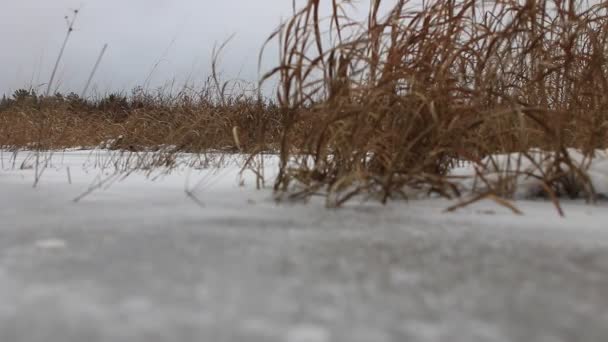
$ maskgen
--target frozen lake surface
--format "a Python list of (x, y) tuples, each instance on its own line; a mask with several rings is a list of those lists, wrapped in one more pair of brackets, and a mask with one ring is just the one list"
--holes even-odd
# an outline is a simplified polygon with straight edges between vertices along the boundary
[[(269, 189), (257, 190), (250, 175), (239, 180), (238, 167), (229, 164), (215, 171), (183, 168), (154, 180), (140, 173), (117, 179), (74, 202), (93, 183), (111, 176), (111, 169), (101, 169), (108, 152), (76, 151), (56, 154), (34, 189), (36, 170), (21, 152), (13, 165), (11, 153), (3, 152), (0, 174), (0, 341), (54, 342), (137, 341), (285, 341), (290, 342), (381, 341), (606, 341), (608, 335), (608, 204), (587, 205), (581, 202), (564, 202), (565, 218), (560, 218), (550, 202), (521, 200), (515, 203), (525, 214), (519, 217), (491, 202), (479, 203), (450, 214), (442, 211), (452, 203), (437, 198), (387, 204), (353, 202), (338, 210), (326, 210), (321, 200), (303, 204), (276, 204)], [(188, 189), (200, 203), (185, 195)]]

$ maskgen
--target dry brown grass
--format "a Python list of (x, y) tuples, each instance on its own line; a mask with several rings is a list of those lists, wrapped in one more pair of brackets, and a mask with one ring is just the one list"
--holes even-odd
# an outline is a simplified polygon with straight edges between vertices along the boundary
[[(448, 197), (461, 196), (449, 173), (456, 161), (467, 161), (479, 165), (479, 183), (485, 185), (463, 205), (486, 197), (511, 208), (504, 198), (514, 193), (515, 179), (523, 175), (541, 178), (545, 194), (559, 207), (559, 195), (596, 197), (583, 164), (573, 162), (568, 148), (577, 148), (588, 157), (607, 145), (608, 109), (608, 3), (571, 0), (500, 0), (492, 2), (476, 0), (427, 0), (423, 8), (404, 0), (393, 1), (386, 15), (381, 15), (382, 1), (372, 0), (366, 22), (349, 17), (348, 1), (330, 0), (332, 11), (322, 14), (322, 0), (311, 0), (269, 37), (280, 45), (280, 64), (260, 80), (278, 79), (277, 105), (253, 96), (226, 96), (214, 72), (212, 83), (217, 91), (173, 98), (139, 93), (128, 98), (110, 97), (91, 102), (50, 97), (40, 99), (26, 96), (0, 109), (0, 145), (54, 148), (97, 145), (109, 139), (116, 139), (110, 148), (139, 149), (170, 145), (177, 151), (201, 152), (211, 149), (238, 150), (253, 154), (266, 149), (280, 152), (281, 165), (274, 191), (292, 198), (306, 198), (317, 193), (326, 196), (328, 206), (338, 206), (354, 196), (367, 195), (384, 201), (405, 196), (413, 188)], [(536, 165), (537, 171), (501, 169), (491, 156), (502, 153), (518, 153), (515, 163), (527, 162)], [(542, 164), (527, 152), (534, 148), (548, 152)], [(484, 172), (489, 166), (502, 175), (497, 179), (486, 179)]]
[[(595, 5), (576, 0), (496, 1), (482, 8), (477, 0), (429, 0), (423, 9), (403, 0), (397, 1), (384, 18), (379, 16), (380, 0), (373, 1), (365, 24), (348, 17), (347, 1), (331, 0), (333, 9), (324, 20), (320, 0), (311, 0), (270, 38), (278, 40), (281, 47), (281, 64), (264, 77), (279, 79), (278, 100), (284, 115), (281, 145), (281, 170), (275, 185), (276, 191), (298, 197), (320, 193), (328, 195), (328, 205), (335, 206), (358, 194), (380, 195), (381, 200), (406, 196), (404, 189), (415, 187), (448, 196), (459, 194), (446, 174), (456, 159), (479, 163), (484, 156), (499, 153), (522, 152), (536, 147), (551, 152), (551, 161), (541, 166), (547, 193), (553, 199), (566, 180), (576, 176), (588, 198), (594, 195), (583, 169), (571, 161), (567, 147), (576, 147), (590, 155), (595, 148), (606, 147), (608, 108), (608, 65), (606, 61), (608, 30), (608, 4), (601, 2)], [(485, 197), (499, 198), (506, 195), (504, 181), (490, 184)]]
[[(154, 95), (140, 90), (129, 96), (114, 94), (95, 100), (85, 101), (74, 95), (67, 96), (39, 97), (30, 92), (22, 91), (0, 109), (0, 146), (17, 148), (34, 146), (43, 149), (58, 149), (78, 146), (89, 148), (97, 146), (136, 151), (154, 149), (170, 145), (175, 152), (201, 152), (210, 150), (235, 151), (253, 151), (270, 148), (278, 133), (278, 107), (270, 102), (251, 96), (242, 95), (219, 100), (209, 91), (200, 92), (196, 98), (184, 95), (169, 97), (160, 94)], [(233, 131), (238, 133), (238, 147), (235, 141)]]

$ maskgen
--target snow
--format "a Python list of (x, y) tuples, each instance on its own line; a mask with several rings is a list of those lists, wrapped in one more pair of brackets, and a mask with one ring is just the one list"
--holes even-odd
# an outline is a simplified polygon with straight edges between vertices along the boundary
[[(542, 184), (543, 174), (549, 167), (555, 154), (538, 150), (531, 150), (525, 155), (517, 153), (498, 155), (484, 158), (479, 165), (470, 163), (452, 170), (451, 175), (455, 177), (466, 177), (459, 182), (464, 193), (484, 184), (475, 174), (481, 174), (486, 179), (491, 182), (510, 177), (514, 178), (515, 185), (513, 197), (517, 199), (523, 199), (535, 197), (544, 192)], [(601, 197), (608, 197), (608, 151), (602, 150), (595, 150), (592, 158), (585, 157), (580, 151), (571, 148), (567, 150), (568, 155), (575, 167), (585, 171), (593, 187), (595, 194)], [(566, 173), (571, 169), (567, 164), (563, 163), (559, 165)]]
[(45, 249), (59, 249), (66, 248), (66, 243), (64, 240), (60, 239), (52, 238), (48, 238), (50, 239), (45, 239), (36, 241), (35, 244), (38, 248)]
[[(525, 215), (518, 215), (488, 200), (446, 214), (445, 209), (457, 202), (436, 198), (387, 203), (351, 201), (343, 209), (326, 209), (323, 200), (316, 198), (307, 203), (276, 203), (270, 188), (277, 160), (271, 156), (265, 160), (266, 189), (257, 190), (253, 172), (240, 173), (241, 156), (216, 154), (197, 159), (180, 155), (177, 169), (149, 168), (125, 175), (123, 171), (132, 166), (158, 163), (151, 154), (123, 155), (116, 151), (70, 151), (38, 155), (47, 167), (35, 166), (35, 153), (2, 151), (0, 169), (0, 340), (13, 341), (184, 341), (207, 340), (246, 341), (541, 341), (600, 340), (607, 335), (608, 303), (608, 205), (602, 201), (590, 205), (581, 200), (563, 200), (564, 219), (549, 201), (518, 198), (514, 203)], [(598, 159), (591, 171), (595, 188), (605, 192), (606, 159)], [(454, 172), (468, 175), (472, 169), (464, 167)]]
[(327, 330), (322, 327), (310, 324), (306, 325), (301, 325), (293, 327), (288, 332), (286, 340), (288, 342), (330, 342), (330, 335)]
[[(265, 174), (266, 188), (259, 191), (255, 189), (256, 180), (253, 172), (246, 170), (241, 173), (241, 166), (245, 157), (217, 153), (195, 158), (185, 155), (178, 156), (178, 167), (174, 169), (144, 166), (159, 164), (158, 153), (131, 153), (103, 150), (72, 150), (55, 152), (45, 152), (38, 156), (33, 152), (1, 152), (3, 198), (18, 203), (34, 195), (45, 206), (60, 206), (78, 211), (78, 218), (99, 213), (97, 204), (117, 209), (115, 214), (133, 219), (142, 214), (151, 218), (155, 216), (154, 208), (164, 215), (169, 213), (195, 215), (200, 214), (201, 206), (210, 205), (215, 208), (236, 209), (251, 218), (277, 215), (267, 212), (274, 207), (290, 210), (291, 215), (307, 217), (312, 211), (317, 215), (324, 202), (318, 199), (306, 206), (276, 203), (270, 190), (278, 162), (274, 156), (265, 156)], [(555, 209), (549, 201), (530, 198), (540, 187), (538, 179), (521, 175), (517, 179), (516, 206), (529, 215), (514, 217), (510, 211), (487, 201), (460, 209), (456, 214), (443, 214), (443, 210), (457, 202), (440, 199), (424, 199), (411, 201), (406, 204), (397, 202), (384, 207), (374, 203), (351, 202), (342, 213), (347, 217), (351, 209), (372, 212), (377, 216), (394, 215), (395, 208), (403, 209), (396, 219), (404, 219), (413, 214), (415, 219), (424, 219), (434, 223), (474, 219), (479, 224), (518, 220), (531, 224), (539, 224), (534, 218), (542, 213), (544, 225), (550, 225), (554, 228), (568, 226), (573, 222), (584, 223), (586, 227), (602, 227), (603, 203), (591, 205), (581, 201), (563, 201), (565, 210), (572, 220), (563, 220), (555, 215)], [(598, 154), (588, 169), (597, 194), (608, 196), (608, 156), (604, 153)], [(527, 160), (517, 161), (517, 155), (504, 155), (493, 158), (502, 168), (514, 173), (516, 169), (538, 174), (538, 170)], [(476, 165), (470, 164), (453, 170), (452, 175), (460, 178), (460, 187), (465, 191), (480, 185), (478, 180), (474, 178)], [(482, 172), (487, 179), (501, 177), (491, 166)], [(581, 155), (571, 152), (576, 163), (583, 164)], [(25, 205), (14, 209), (30, 213), (32, 208)], [(545, 156), (534, 154), (539, 165)], [(143, 170), (129, 171), (137, 164)], [(220, 209), (214, 215), (223, 216)], [(36, 167), (36, 161), (45, 166)]]

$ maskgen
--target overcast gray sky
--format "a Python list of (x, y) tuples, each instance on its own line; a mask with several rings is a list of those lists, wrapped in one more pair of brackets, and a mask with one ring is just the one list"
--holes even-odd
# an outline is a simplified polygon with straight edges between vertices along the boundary
[[(291, 0), (40, 0), (3, 0), (0, 13), (0, 93), (47, 82), (67, 28), (64, 16), (71, 15), (73, 9), (80, 8), (74, 31), (69, 41), (57, 78), (61, 90), (80, 92), (104, 43), (108, 43), (109, 47), (95, 78), (96, 90), (101, 93), (117, 90), (130, 90), (133, 86), (143, 84), (156, 62), (161, 61), (152, 77), (152, 85), (159, 85), (174, 78), (181, 82), (188, 76), (195, 80), (203, 80), (210, 73), (210, 58), (214, 43), (223, 41), (232, 35), (237, 34), (226, 49), (221, 60), (221, 68), (227, 78), (239, 77), (252, 80), (257, 79), (257, 59), (260, 48), (269, 33), (291, 14)], [(273, 49), (267, 63), (277, 54)]]

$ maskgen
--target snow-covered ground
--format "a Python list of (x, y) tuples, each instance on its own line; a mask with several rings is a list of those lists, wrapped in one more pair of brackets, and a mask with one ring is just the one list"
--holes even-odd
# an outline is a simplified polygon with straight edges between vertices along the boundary
[[(493, 202), (481, 202), (447, 214), (443, 210), (454, 203), (439, 198), (387, 204), (351, 202), (341, 209), (328, 211), (320, 198), (307, 203), (275, 203), (270, 189), (256, 190), (252, 172), (240, 177), (238, 165), (228, 159), (221, 168), (181, 167), (165, 175), (160, 168), (127, 176), (113, 175), (114, 159), (105, 151), (73, 151), (53, 154), (48, 169), (35, 168), (35, 155), (22, 152), (15, 156), (6, 151), (1, 154), (0, 187), (0, 341), (286, 341), (291, 342), (368, 341), (605, 341), (608, 333), (608, 203), (589, 205), (581, 201), (562, 202), (566, 217), (561, 219), (549, 201), (518, 200), (514, 203), (525, 213), (519, 216)], [(273, 160), (267, 160), (267, 178), (271, 184)]]
[[(539, 150), (531, 150), (526, 154), (516, 153), (491, 156), (483, 159), (480, 165), (469, 163), (452, 170), (452, 176), (462, 176), (467, 178), (458, 181), (465, 190), (478, 187), (483, 187), (484, 182), (478, 177), (470, 177), (480, 173), (488, 181), (495, 182), (508, 178), (512, 178), (513, 188), (512, 196), (518, 199), (523, 199), (536, 197), (540, 194), (546, 194), (542, 184), (544, 180), (552, 177), (546, 173), (555, 165), (555, 154), (551, 152), (546, 152)], [(570, 148), (566, 150), (569, 159), (575, 167), (586, 175), (588, 182), (583, 181), (581, 176), (563, 160), (559, 163), (559, 167), (562, 172), (569, 173), (566, 181), (574, 181), (578, 189), (583, 190), (578, 195), (582, 197), (592, 189), (596, 197), (608, 198), (608, 150), (595, 150), (592, 156), (585, 156), (578, 150)]]

